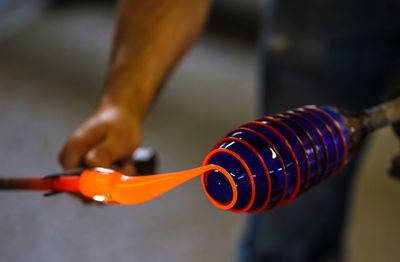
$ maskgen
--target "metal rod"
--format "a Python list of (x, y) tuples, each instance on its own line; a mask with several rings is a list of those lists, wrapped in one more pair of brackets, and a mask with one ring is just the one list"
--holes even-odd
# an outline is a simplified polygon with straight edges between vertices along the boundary
[(379, 105), (369, 109), (365, 110), (365, 113), (363, 117), (363, 123), (366, 128), (368, 132), (370, 132), (394, 123), (400, 122), (400, 97), (395, 99), (385, 102)]
[(0, 178), (0, 190), (27, 190), (42, 191), (46, 190), (53, 191), (58, 191), (79, 192), (79, 176), (66, 176), (64, 177), (57, 177), (49, 179), (38, 177), (23, 177), (19, 178), (15, 177), (6, 177)]

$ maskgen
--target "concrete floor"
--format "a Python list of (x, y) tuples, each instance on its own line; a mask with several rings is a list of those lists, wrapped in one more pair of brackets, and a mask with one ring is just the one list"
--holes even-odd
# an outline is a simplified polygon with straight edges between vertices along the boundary
[[(232, 260), (234, 246), (243, 217), (217, 210), (203, 196), (200, 183), (196, 180), (148, 204), (136, 206), (85, 207), (64, 194), (43, 200), (40, 194), (26, 193), (1, 193), (0, 204), (3, 208), (0, 230), (0, 261), (153, 261), (217, 261)], [(79, 9), (60, 13), (46, 14), (4, 40), (0, 47), (0, 115), (2, 124), (0, 131), (0, 163), (2, 175), (12, 175), (45, 174), (59, 169), (56, 160), (58, 150), (71, 131), (91, 112), (101, 91), (114, 18), (111, 11), (100, 9)], [(251, 51), (207, 37), (185, 61), (172, 79), (146, 122), (144, 144), (156, 148), (161, 160), (160, 171), (173, 171), (197, 166), (216, 139), (244, 119), (250, 119), (253, 97), (252, 92), (247, 91), (254, 85)], [(241, 104), (241, 111), (232, 115), (231, 110)], [(230, 93), (228, 102), (225, 93), (228, 89)], [(212, 91), (213, 97), (207, 97)]]
[[(203, 196), (199, 182), (195, 180), (150, 203), (134, 206), (85, 207), (65, 194), (44, 199), (37, 193), (0, 193), (0, 205), (3, 211), (0, 226), (0, 261), (98, 261), (175, 261), (232, 261), (236, 243), (245, 216), (216, 210)], [(50, 173), (59, 169), (56, 160), (57, 152), (71, 131), (90, 114), (101, 92), (113, 24), (113, 13), (109, 10), (90, 7), (45, 14), (4, 39), (0, 45), (0, 158), (1, 174), (18, 176)], [(254, 49), (239, 43), (230, 42), (207, 34), (179, 67), (146, 121), (144, 145), (156, 148), (161, 159), (160, 171), (173, 171), (197, 166), (215, 141), (228, 131), (242, 122), (253, 118), (256, 106)], [(397, 149), (393, 136), (386, 129), (377, 136), (366, 158), (356, 190), (348, 240), (349, 261), (398, 261), (400, 233), (396, 222), (400, 220), (400, 209), (394, 199), (400, 199), (400, 182), (394, 182), (385, 175), (389, 158)]]
[(347, 238), (348, 256), (348, 260), (356, 262), (361, 261), (379, 261), (392, 262), (399, 261), (400, 257), (400, 249), (397, 247), (400, 242), (400, 209), (398, 201), (400, 200), (400, 181), (392, 178), (386, 174), (392, 156), (398, 152), (399, 148), (398, 142), (389, 128), (385, 128), (374, 136), (368, 151), (364, 154), (363, 165), (359, 168), (359, 172), (353, 199), (353, 205)]

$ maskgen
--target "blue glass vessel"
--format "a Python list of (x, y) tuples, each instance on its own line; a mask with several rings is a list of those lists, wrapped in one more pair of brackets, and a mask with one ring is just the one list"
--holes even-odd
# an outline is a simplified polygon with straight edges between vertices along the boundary
[[(322, 180), (334, 174), (345, 162), (350, 146), (349, 131), (344, 119), (335, 108), (329, 107), (306, 106), (269, 117), (265, 117), (246, 123), (228, 134), (219, 142), (213, 148), (204, 161), (204, 165), (215, 164), (225, 168), (233, 178), (234, 184), (230, 183), (226, 177), (217, 171), (210, 171), (202, 176), (203, 185), (208, 194), (217, 205), (224, 206), (230, 204), (232, 212), (256, 212), (272, 208), (286, 203)], [(237, 191), (237, 198), (233, 198), (233, 185)]]

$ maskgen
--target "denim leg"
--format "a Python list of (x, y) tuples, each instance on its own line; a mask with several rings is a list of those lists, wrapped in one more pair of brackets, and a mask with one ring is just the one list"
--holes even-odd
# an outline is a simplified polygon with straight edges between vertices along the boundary
[[(336, 30), (332, 35), (320, 33), (320, 38), (311, 43), (315, 45), (311, 48), (307, 46), (303, 49), (295, 44), (303, 42), (301, 34), (293, 35), (285, 31), (279, 32), (279, 25), (269, 24), (277, 27), (266, 31), (261, 46), (261, 93), (263, 114), (269, 114), (306, 104), (333, 105), (340, 106), (355, 112), (378, 103), (389, 83), (395, 69), (399, 64), (400, 52), (400, 27), (397, 34), (389, 34), (377, 35), (378, 31), (369, 34), (368, 28), (359, 28), (365, 32), (357, 36), (340, 32), (346, 26), (330, 24), (330, 30)], [(276, 262), (314, 262), (332, 256), (339, 259), (341, 255), (343, 233), (345, 226), (357, 159), (353, 159), (347, 167), (338, 176), (327, 179), (285, 206), (269, 211), (249, 216), (238, 254), (238, 261), (243, 262), (257, 262), (261, 261)], [(270, 42), (279, 37), (281, 45), (276, 51)], [(317, 51), (308, 53), (311, 49)]]

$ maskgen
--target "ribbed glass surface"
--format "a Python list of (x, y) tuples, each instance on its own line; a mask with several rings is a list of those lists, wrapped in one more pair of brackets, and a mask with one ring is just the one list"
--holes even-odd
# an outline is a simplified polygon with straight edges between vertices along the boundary
[[(224, 168), (231, 174), (238, 192), (236, 202), (230, 211), (237, 212), (256, 212), (272, 208), (278, 205), (285, 204), (324, 179), (335, 174), (345, 161), (348, 154), (349, 143), (348, 130), (342, 117), (334, 108), (326, 107), (307, 106), (279, 114), (262, 118), (246, 123), (230, 133), (220, 141), (216, 145), (207, 157), (204, 164), (216, 164)], [(208, 180), (205, 188), (210, 196), (219, 203), (226, 204), (232, 200), (232, 185), (226, 182), (224, 176), (215, 171), (205, 174), (202, 179)]]

